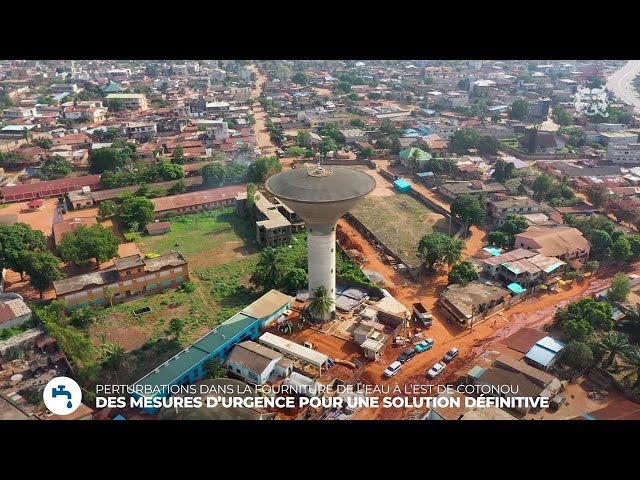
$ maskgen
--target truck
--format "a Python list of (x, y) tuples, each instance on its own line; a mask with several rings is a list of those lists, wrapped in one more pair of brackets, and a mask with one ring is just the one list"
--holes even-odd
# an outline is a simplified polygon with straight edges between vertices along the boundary
[(432, 316), (424, 306), (422, 303), (418, 302), (419, 303), (413, 303), (413, 310), (412, 317), (414, 322), (422, 324), (426, 328), (430, 328), (432, 324)]

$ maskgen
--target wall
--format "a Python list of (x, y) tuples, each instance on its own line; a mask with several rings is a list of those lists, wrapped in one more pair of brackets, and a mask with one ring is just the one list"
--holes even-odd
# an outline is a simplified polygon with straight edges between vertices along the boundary
[(14, 336), (9, 339), (0, 342), (0, 357), (8, 355), (12, 352), (20, 352), (32, 348), (35, 344), (36, 339), (46, 333), (42, 327), (38, 327), (27, 330), (19, 335)]

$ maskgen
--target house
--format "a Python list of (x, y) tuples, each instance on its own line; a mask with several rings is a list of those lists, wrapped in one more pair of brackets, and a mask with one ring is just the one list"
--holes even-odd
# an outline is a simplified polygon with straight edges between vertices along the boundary
[(550, 276), (557, 274), (566, 263), (554, 257), (548, 257), (530, 250), (519, 248), (515, 250), (481, 260), (483, 271), (483, 275), (492, 279), (501, 278), (508, 282), (522, 283), (529, 285), (538, 281), (544, 281)]
[(500, 183), (494, 180), (481, 181), (477, 180), (466, 183), (464, 182), (449, 183), (439, 186), (438, 190), (441, 195), (449, 199), (454, 199), (461, 195), (471, 195), (492, 194), (506, 192), (507, 188)]
[(535, 121), (546, 120), (549, 114), (549, 108), (551, 103), (551, 99), (547, 98), (542, 98), (544, 99), (530, 100), (528, 103), (528, 116), (529, 120)]
[(607, 160), (616, 165), (640, 165), (640, 143), (617, 144), (609, 143), (607, 147), (607, 151), (606, 156)]
[[(408, 148), (410, 149), (403, 150), (399, 153), (400, 163), (406, 167), (411, 168), (415, 168), (419, 171), (425, 171), (427, 163), (432, 158), (431, 154), (422, 150), (418, 148)], [(417, 165), (415, 164), (415, 160), (417, 160)]]
[(101, 123), (106, 119), (107, 109), (105, 108), (85, 106), (73, 105), (63, 107), (62, 113), (64, 119), (77, 120), (85, 119), (92, 123)]
[(0, 196), (4, 202), (11, 202), (43, 198), (60, 195), (81, 189), (87, 185), (92, 191), (101, 189), (100, 180), (100, 175), (88, 175), (86, 176), (72, 177), (55, 180), (25, 184), (0, 187)]
[(478, 281), (473, 281), (465, 286), (454, 284), (448, 286), (441, 295), (437, 303), (440, 307), (445, 317), (451, 319), (459, 328), (466, 328), (483, 321), (486, 316), (496, 312), (500, 309), (504, 308), (506, 301), (510, 300), (512, 294), (509, 290), (489, 284), (482, 283)]
[(320, 352), (296, 343), (289, 339), (280, 337), (269, 332), (265, 332), (259, 337), (258, 343), (283, 354), (287, 357), (300, 362), (302, 371), (308, 365), (315, 367), (318, 376), (322, 375), (323, 368), (328, 369), (331, 362), (328, 356)]
[(235, 197), (237, 193), (247, 190), (245, 185), (234, 185), (229, 186), (176, 195), (151, 199), (153, 204), (156, 218), (161, 218), (176, 215), (191, 213), (198, 211), (225, 207), (235, 205)]
[[(203, 377), (206, 371), (205, 363), (210, 360), (224, 362), (235, 345), (248, 340), (256, 340), (260, 333), (260, 329), (271, 323), (281, 316), (290, 306), (293, 299), (275, 290), (271, 290), (243, 310), (237, 313), (202, 337), (148, 373), (131, 386), (130, 391), (134, 398), (150, 401), (154, 398), (162, 398), (171, 396), (171, 386), (189, 384)], [(154, 414), (158, 409), (151, 404), (147, 404), (142, 408), (149, 413)]]
[(82, 149), (88, 149), (92, 144), (92, 140), (90, 136), (84, 133), (77, 133), (75, 134), (66, 135), (57, 138), (53, 138), (53, 145), (52, 149), (59, 146), (70, 146), (73, 150)]
[(171, 222), (155, 222), (150, 224), (146, 226), (147, 233), (152, 236), (162, 235), (171, 231)]
[(493, 218), (496, 225), (502, 225), (508, 214), (516, 214), (520, 215), (532, 213), (537, 213), (542, 210), (541, 206), (536, 202), (527, 196), (516, 196), (514, 197), (509, 197), (496, 200), (491, 200), (489, 203), (489, 213)]
[(81, 190), (69, 192), (67, 195), (69, 202), (74, 210), (85, 208), (90, 208), (94, 205), (94, 201), (93, 196), (91, 191), (88, 187)]
[(599, 137), (598, 141), (607, 147), (610, 144), (633, 144), (638, 142), (638, 134), (626, 131), (627, 132), (599, 132)]
[(157, 133), (161, 136), (168, 136), (177, 135), (183, 132), (186, 128), (188, 124), (188, 120), (172, 117), (168, 118), (161, 119), (157, 124)]
[(15, 107), (3, 110), (3, 115), (6, 119), (10, 120), (15, 119), (19, 120), (32, 118), (36, 116), (37, 112), (36, 108), (30, 107)]
[(364, 131), (360, 129), (356, 128), (348, 128), (346, 129), (340, 129), (339, 132), (343, 139), (344, 143), (350, 143), (367, 142), (368, 138)]
[(126, 90), (119, 85), (119, 84), (112, 80), (109, 80), (106, 84), (101, 87), (102, 92), (103, 92), (107, 94), (117, 93), (121, 93), (125, 91)]
[(555, 257), (561, 260), (585, 259), (589, 256), (590, 245), (579, 230), (575, 228), (562, 226), (549, 227), (539, 226), (531, 226), (524, 232), (520, 233), (515, 236), (515, 248), (522, 248), (534, 251), (548, 257)]
[(561, 356), (565, 344), (549, 336), (546, 336), (538, 341), (531, 348), (524, 357), (525, 362), (541, 370), (546, 371), (556, 363)]
[(128, 123), (125, 128), (125, 132), (129, 138), (142, 138), (151, 136), (155, 136), (157, 132), (157, 124), (154, 122), (138, 122), (136, 123)]
[(154, 258), (145, 258), (140, 255), (133, 255), (114, 259), (114, 266), (106, 269), (64, 279), (52, 282), (57, 298), (66, 302), (68, 311), (87, 306), (99, 306), (108, 303), (108, 291), (113, 295), (111, 299), (114, 303), (120, 303), (152, 293), (156, 293), (168, 288), (175, 288), (189, 280), (188, 263), (182, 254), (178, 252), (173, 252)]
[(0, 294), (0, 331), (9, 328), (18, 327), (31, 320), (33, 316), (31, 311), (22, 298), (14, 294)]
[(90, 227), (97, 224), (96, 218), (92, 217), (77, 217), (75, 218), (65, 219), (58, 223), (54, 223), (52, 229), (53, 230), (54, 242), (57, 247), (62, 239), (62, 238), (65, 233), (75, 231), (79, 226)]
[[(555, 154), (557, 150), (564, 148), (566, 142), (560, 137), (553, 132), (539, 130), (536, 135), (535, 140), (536, 148), (535, 153)], [(524, 149), (529, 149), (530, 145), (532, 132), (534, 130), (528, 129), (519, 141), (521, 145)]]
[(28, 133), (36, 126), (32, 125), (15, 125), (7, 125), (1, 128), (0, 129), (0, 138), (4, 138), (19, 139), (26, 138)]
[(264, 385), (268, 380), (272, 380), (278, 377), (288, 377), (293, 370), (293, 361), (283, 356), (284, 355), (264, 346), (249, 340), (238, 344), (231, 351), (227, 358), (226, 365), (229, 372), (235, 375), (240, 376), (251, 384), (260, 385)]
[[(118, 93), (109, 93), (106, 98), (106, 102), (107, 106), (115, 102), (122, 102), (124, 108), (129, 110), (144, 111), (148, 109), (148, 105), (146, 97), (144, 94)], [(109, 108), (113, 109), (112, 106)]]
[(431, 134), (437, 134), (441, 138), (447, 141), (451, 140), (456, 131), (459, 129), (456, 125), (452, 125), (447, 123), (440, 122), (436, 122), (428, 126), (429, 132)]
[(74, 84), (53, 84), (49, 87), (52, 92), (57, 94), (66, 92), (75, 93), (79, 92), (81, 89), (79, 88), (77, 84), (73, 83)]
[[(259, 243), (269, 246), (287, 244), (291, 243), (293, 233), (299, 233), (304, 227), (304, 221), (291, 209), (275, 198), (273, 203), (266, 199), (260, 192), (256, 192), (256, 198), (254, 202), (253, 211), (256, 221), (256, 238)], [(248, 213), (246, 205), (247, 194), (245, 190), (236, 194), (235, 198), (236, 214), (244, 216)]]

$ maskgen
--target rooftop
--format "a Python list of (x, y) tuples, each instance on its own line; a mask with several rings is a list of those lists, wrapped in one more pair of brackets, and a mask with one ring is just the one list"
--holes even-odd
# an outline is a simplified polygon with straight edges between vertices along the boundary
[(467, 318), (472, 318), (472, 309), (475, 307), (488, 304), (492, 302), (499, 302), (512, 294), (508, 290), (489, 284), (474, 281), (464, 286), (456, 284), (449, 285), (441, 295)]
[(268, 346), (276, 347), (283, 352), (291, 355), (306, 362), (316, 366), (320, 366), (327, 362), (328, 358), (326, 355), (298, 344), (288, 339), (280, 337), (269, 332), (265, 332), (259, 337), (259, 342)]
[(231, 351), (228, 357), (228, 361), (232, 362), (245, 368), (254, 373), (258, 374), (262, 373), (273, 360), (280, 359), (283, 355), (269, 348), (251, 341), (245, 341), (235, 346)]
[(293, 301), (293, 298), (277, 290), (273, 289), (243, 309), (242, 313), (258, 319), (263, 319), (271, 315)]
[(164, 197), (156, 198), (151, 200), (154, 204), (155, 212), (160, 212), (173, 210), (186, 207), (216, 202), (226, 199), (234, 199), (238, 192), (246, 190), (246, 185), (235, 185), (194, 192)]
[(578, 250), (586, 251), (589, 247), (589, 243), (578, 229), (570, 227), (558, 227), (530, 226), (526, 231), (516, 235), (516, 245), (522, 239), (531, 239), (536, 244), (540, 246), (534, 249), (545, 256), (558, 256)]
[(52, 228), (55, 242), (57, 246), (60, 242), (64, 233), (70, 232), (76, 230), (80, 226), (90, 227), (90, 226), (98, 224), (96, 218), (92, 217), (83, 217), (79, 218), (74, 218), (68, 219), (58, 223), (54, 223)]
[(115, 259), (113, 263), (117, 270), (124, 270), (132, 268), (137, 267), (145, 266), (145, 262), (139, 254), (129, 256)]

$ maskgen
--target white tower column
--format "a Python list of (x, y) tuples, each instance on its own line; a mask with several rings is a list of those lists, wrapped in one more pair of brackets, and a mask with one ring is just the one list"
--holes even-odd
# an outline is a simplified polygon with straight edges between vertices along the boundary
[[(309, 289), (310, 296), (312, 296), (315, 288), (321, 285), (325, 287), (329, 297), (335, 301), (335, 292), (336, 282), (335, 277), (336, 243), (335, 224), (331, 225), (318, 225), (308, 226), (307, 230)], [(331, 309), (335, 311), (335, 304)]]

